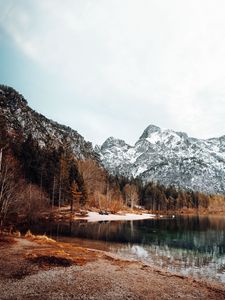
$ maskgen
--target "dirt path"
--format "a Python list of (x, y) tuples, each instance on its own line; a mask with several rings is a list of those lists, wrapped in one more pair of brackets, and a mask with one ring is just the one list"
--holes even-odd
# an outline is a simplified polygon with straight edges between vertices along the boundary
[(198, 281), (185, 277), (173, 274), (135, 262), (122, 261), (101, 251), (94, 251), (60, 243), (55, 243), (50, 241), (36, 240), (17, 239), (16, 242), (0, 243), (0, 299), (45, 299), (136, 299), (219, 299), (217, 300), (225, 299), (225, 286), (221, 284), (211, 284)]

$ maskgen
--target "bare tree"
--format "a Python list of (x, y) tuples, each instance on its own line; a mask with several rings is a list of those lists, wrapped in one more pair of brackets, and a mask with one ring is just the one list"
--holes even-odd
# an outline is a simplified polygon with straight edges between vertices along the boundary
[(91, 160), (82, 160), (84, 161), (79, 161), (78, 164), (79, 171), (82, 176), (85, 183), (87, 194), (89, 200), (94, 197), (95, 192), (104, 193), (106, 189), (106, 175), (104, 169), (99, 166), (95, 161)]
[(16, 162), (11, 155), (6, 155), (4, 159), (3, 161), (2, 159), (2, 167), (0, 173), (0, 225), (2, 226), (6, 218), (10, 208), (15, 201), (16, 201), (16, 197), (18, 186), (18, 182), (17, 173), (18, 167)]
[(1, 148), (0, 151), (0, 171), (1, 173), (2, 163), (2, 158), (3, 152), (3, 148)]
[(124, 192), (126, 201), (126, 205), (130, 205), (131, 209), (133, 209), (134, 205), (138, 203), (139, 198), (137, 186), (133, 184), (126, 184), (124, 188)]
[(77, 210), (79, 209), (79, 206), (80, 202), (79, 204), (80, 197), (82, 193), (78, 192), (78, 186), (76, 182), (74, 180), (71, 185), (71, 189), (70, 204), (70, 209), (71, 213), (72, 213), (74, 209), (74, 205), (75, 205)]
[(33, 222), (38, 220), (46, 210), (46, 209), (49, 205), (49, 200), (46, 194), (37, 185), (24, 183), (24, 185), (20, 185), (20, 191), (18, 196), (17, 199), (16, 207), (14, 209), (17, 211), (21, 218), (25, 219), (28, 223)]

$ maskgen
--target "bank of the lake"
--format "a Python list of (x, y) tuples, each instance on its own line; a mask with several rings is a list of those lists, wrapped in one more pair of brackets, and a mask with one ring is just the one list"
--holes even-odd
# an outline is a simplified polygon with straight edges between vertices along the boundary
[(138, 213), (140, 214), (134, 213), (127, 213), (113, 214), (109, 213), (105, 214), (100, 214), (97, 212), (88, 212), (88, 214), (86, 217), (80, 218), (89, 222), (93, 222), (110, 221), (129, 221), (142, 220), (155, 218), (156, 216), (155, 214), (143, 213)]
[(89, 222), (86, 220), (73, 220), (70, 222), (49, 222), (39, 223), (30, 227), (21, 228), (21, 232), (25, 233), (29, 228), (35, 234), (46, 234), (60, 242), (65, 242), (71, 244), (78, 244), (84, 247), (107, 251), (117, 255), (123, 259), (132, 259), (141, 261), (146, 264), (165, 269), (170, 272), (176, 272), (182, 275), (193, 276), (198, 279), (214, 280), (220, 282), (225, 283), (225, 218), (221, 216), (177, 216), (174, 215), (170, 216), (160, 216), (153, 218), (138, 220), (121, 220), (93, 222)]
[(162, 269), (148, 266), (140, 262), (120, 260), (116, 255), (109, 254), (103, 251), (98, 251), (80, 247), (76, 245), (55, 242), (46, 238), (31, 236), (27, 238), (9, 238), (1, 237), (0, 242), (0, 288), (1, 292), (0, 299), (116, 299), (174, 299), (178, 298), (185, 299), (225, 299), (225, 286), (221, 284), (205, 282), (197, 280), (177, 274), (167, 272)]
[(56, 222), (60, 221), (64, 222), (68, 222), (76, 220), (87, 220), (88, 222), (111, 221), (121, 221), (149, 219), (169, 216), (177, 216), (181, 215), (186, 216), (225, 216), (225, 211), (221, 209), (198, 209), (188, 208), (176, 210), (158, 211), (147, 210), (143, 208), (135, 209), (130, 209), (128, 208), (117, 212), (112, 213), (108, 211), (98, 209), (90, 208), (71, 212), (70, 206), (63, 206), (60, 208), (52, 208), (41, 214), (40, 217), (41, 220), (49, 220), (52, 222)]

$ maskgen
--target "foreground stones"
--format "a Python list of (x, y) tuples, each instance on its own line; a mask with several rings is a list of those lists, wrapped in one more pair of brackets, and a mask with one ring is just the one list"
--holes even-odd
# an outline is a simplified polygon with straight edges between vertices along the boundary
[(9, 237), (0, 239), (0, 299), (115, 299), (225, 299), (225, 286), (221, 284), (212, 284), (195, 280), (191, 278), (169, 273), (137, 262), (124, 261), (105, 252), (82, 248), (77, 245), (73, 245), (62, 243), (58, 243), (46, 237), (39, 237), (31, 236), (28, 238), (11, 238)]

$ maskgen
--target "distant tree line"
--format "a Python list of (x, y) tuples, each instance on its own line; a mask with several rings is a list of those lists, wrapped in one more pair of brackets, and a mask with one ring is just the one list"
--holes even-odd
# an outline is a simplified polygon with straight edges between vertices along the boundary
[(170, 186), (165, 186), (158, 183), (152, 182), (145, 184), (138, 178), (127, 178), (123, 176), (110, 176), (97, 160), (90, 159), (86, 160), (77, 160), (69, 144), (65, 142), (59, 148), (49, 147), (41, 147), (31, 135), (24, 139), (23, 134), (14, 136), (8, 134), (8, 130), (5, 126), (4, 116), (0, 114), (0, 153), (3, 153), (2, 158), (0, 154), (0, 218), (1, 224), (9, 215), (14, 216), (15, 221), (17, 215), (22, 215), (30, 221), (35, 220), (35, 217), (47, 209), (53, 207), (60, 207), (63, 205), (70, 205), (77, 209), (84, 206), (89, 207), (95, 207), (101, 210), (105, 210), (115, 212), (126, 207), (133, 209), (138, 206), (142, 206), (148, 210), (155, 212), (179, 211), (183, 209), (204, 209), (211, 208), (215, 205), (220, 208), (224, 208), (225, 202), (225, 197), (221, 195), (207, 195), (203, 193), (184, 190)]

